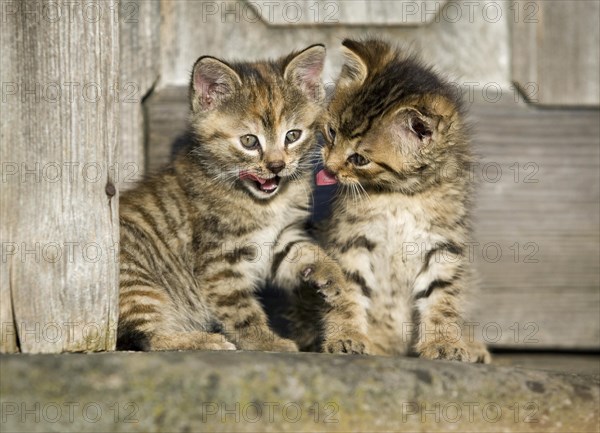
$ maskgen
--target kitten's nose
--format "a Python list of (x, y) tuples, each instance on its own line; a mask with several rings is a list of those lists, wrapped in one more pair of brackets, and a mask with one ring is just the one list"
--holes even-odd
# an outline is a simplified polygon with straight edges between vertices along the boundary
[(280, 160), (276, 161), (272, 161), (267, 163), (267, 167), (272, 173), (277, 174), (282, 171), (285, 167), (286, 165), (284, 161)]

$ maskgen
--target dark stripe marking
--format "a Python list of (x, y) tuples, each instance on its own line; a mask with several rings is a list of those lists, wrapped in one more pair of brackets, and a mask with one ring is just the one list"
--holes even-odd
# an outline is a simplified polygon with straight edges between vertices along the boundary
[(246, 246), (237, 248), (232, 251), (225, 253), (222, 257), (230, 264), (234, 264), (239, 262), (243, 260), (251, 262), (256, 260), (258, 253), (255, 247), (251, 246)]
[(234, 324), (234, 329), (237, 330), (244, 328), (246, 328), (255, 323), (257, 324), (261, 322), (261, 315), (255, 312), (246, 317), (245, 319), (237, 321)]
[(340, 253), (344, 253), (352, 249), (366, 248), (369, 252), (373, 251), (376, 246), (376, 244), (368, 239), (363, 235), (356, 238), (348, 240), (345, 244), (341, 246)]
[(421, 292), (416, 295), (415, 299), (427, 298), (431, 295), (434, 290), (438, 289), (442, 289), (449, 286), (453, 284), (453, 281), (449, 281), (436, 279), (437, 280), (432, 281), (428, 287), (427, 290)]
[(137, 296), (150, 298), (163, 302), (165, 301), (164, 297), (160, 294), (153, 291), (145, 290), (130, 290), (122, 292), (121, 293), (120, 295), (122, 299), (129, 297), (132, 297)]
[(221, 271), (206, 278), (205, 282), (213, 282), (220, 281), (226, 279), (238, 279), (243, 277), (243, 276), (240, 272), (234, 271), (230, 269), (226, 269), (222, 271)]
[(293, 241), (287, 244), (283, 250), (279, 252), (274, 255), (273, 261), (271, 269), (271, 274), (273, 277), (276, 273), (282, 262), (289, 253), (293, 247), (297, 244), (306, 241), (296, 240), (298, 241)]
[(463, 248), (456, 244), (451, 242), (447, 242), (439, 245), (432, 249), (427, 252), (425, 257), (425, 261), (424, 268), (422, 272), (427, 270), (429, 267), (431, 258), (437, 253), (443, 251), (447, 251), (455, 255), (459, 256), (463, 254)]
[(350, 273), (346, 273), (347, 278), (353, 282), (359, 285), (363, 294), (364, 295), (369, 298), (372, 296), (372, 289), (367, 285), (365, 280), (362, 276), (358, 271), (357, 271)]

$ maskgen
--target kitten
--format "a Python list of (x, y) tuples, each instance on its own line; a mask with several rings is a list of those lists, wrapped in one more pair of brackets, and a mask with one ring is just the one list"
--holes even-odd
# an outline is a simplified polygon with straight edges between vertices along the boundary
[(328, 108), (328, 122), (325, 128), (327, 142), (322, 151), (326, 170), (317, 174), (317, 184), (330, 184), (339, 181), (341, 188), (334, 201), (332, 213), (323, 230), (323, 243), (330, 254), (338, 260), (354, 288), (346, 294), (347, 302), (365, 306), (360, 312), (344, 321), (325, 317), (331, 327), (356, 327), (369, 336), (364, 343), (371, 354), (405, 354), (414, 349), (423, 358), (483, 362), (489, 362), (489, 354), (483, 345), (469, 340), (462, 325), (466, 290), (472, 285), (473, 276), (467, 246), (470, 239), (470, 205), (472, 187), (468, 173), (472, 160), (462, 104), (454, 89), (428, 67), (422, 65), (414, 56), (406, 55), (384, 42), (377, 40), (355, 41), (346, 39), (342, 44), (346, 60)]
[[(267, 281), (291, 291), (313, 275), (328, 271), (324, 252), (305, 234), (304, 225), (308, 216), (311, 187), (311, 159), (314, 155), (316, 123), (323, 110), (323, 90), (320, 78), (325, 56), (325, 46), (316, 45), (273, 62), (228, 63), (212, 57), (202, 56), (194, 65), (190, 87), (191, 123), (195, 137), (188, 153), (180, 154), (169, 168), (123, 195), (120, 202), (120, 313), (117, 345), (119, 349), (148, 350), (171, 350), (184, 349), (293, 351), (298, 349), (293, 341), (279, 337), (270, 330), (266, 316), (255, 295), (256, 289)], [(343, 279), (341, 270), (333, 269), (334, 274)]]

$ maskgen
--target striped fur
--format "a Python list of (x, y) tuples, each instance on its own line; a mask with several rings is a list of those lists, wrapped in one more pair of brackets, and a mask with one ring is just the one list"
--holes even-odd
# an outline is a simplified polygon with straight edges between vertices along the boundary
[[(339, 261), (353, 288), (344, 295), (346, 304), (352, 306), (353, 313), (345, 319), (335, 312), (325, 313), (325, 323), (332, 329), (354, 328), (369, 336), (364, 343), (372, 354), (405, 354), (414, 350), (423, 357), (479, 362), (490, 361), (484, 346), (462, 335), (466, 293), (473, 283), (473, 273), (468, 258), (468, 243), (470, 239), (470, 203), (472, 188), (469, 174), (471, 161), (465, 118), (459, 95), (435, 73), (411, 55), (406, 55), (384, 42), (376, 40), (357, 41), (345, 40), (343, 44), (346, 61), (328, 109), (328, 122), (324, 129), (329, 141), (322, 151), (326, 169), (336, 175), (341, 185), (334, 202), (332, 216), (322, 231), (323, 243), (329, 253)], [(325, 336), (325, 350), (336, 351), (340, 344), (328, 342)]]
[[(227, 63), (211, 57), (202, 57), (196, 62), (190, 86), (191, 118), (195, 139), (170, 167), (143, 182), (137, 188), (122, 195), (120, 203), (121, 244), (120, 253), (120, 314), (117, 345), (119, 349), (142, 350), (166, 350), (189, 349), (228, 350), (234, 349), (288, 351), (298, 350), (294, 342), (275, 335), (269, 328), (266, 316), (255, 296), (256, 289), (269, 281), (292, 292), (305, 279), (306, 269), (317, 269), (324, 254), (307, 235), (304, 226), (309, 214), (312, 184), (311, 169), (316, 143), (316, 123), (322, 113), (322, 88), (320, 79), (325, 53), (324, 46), (316, 45), (273, 62)], [(250, 150), (244, 147), (241, 138), (249, 134), (256, 136), (261, 145)], [(261, 187), (275, 179), (279, 181), (274, 192), (265, 192)], [(296, 141), (285, 140), (289, 130), (302, 131)], [(241, 173), (252, 173), (249, 179)]]

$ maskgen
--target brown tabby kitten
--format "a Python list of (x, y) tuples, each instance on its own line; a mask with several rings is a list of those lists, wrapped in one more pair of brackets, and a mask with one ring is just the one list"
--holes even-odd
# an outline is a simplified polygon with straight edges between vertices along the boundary
[[(121, 239), (120, 252), (120, 314), (117, 346), (121, 349), (146, 350), (202, 349), (223, 350), (298, 350), (294, 342), (275, 335), (269, 328), (266, 315), (255, 296), (255, 290), (266, 281), (291, 290), (327, 267), (325, 255), (306, 235), (304, 225), (308, 215), (311, 186), (311, 158), (315, 145), (316, 120), (322, 115), (323, 90), (320, 79), (325, 55), (324, 46), (316, 45), (273, 62), (229, 63), (207, 56), (199, 58), (194, 67), (190, 88), (191, 122), (196, 138), (188, 153), (178, 156), (172, 166), (122, 196), (120, 210)], [(333, 269), (342, 279), (341, 270)]]
[(325, 129), (328, 142), (322, 151), (326, 169), (317, 175), (317, 184), (341, 183), (340, 193), (335, 200), (331, 217), (324, 228), (323, 241), (331, 255), (337, 259), (355, 288), (346, 293), (347, 303), (364, 306), (361, 312), (342, 322), (326, 317), (330, 327), (351, 327), (365, 331), (370, 339), (364, 342), (371, 354), (405, 354), (414, 348), (421, 357), (476, 362), (489, 362), (489, 354), (482, 344), (469, 340), (463, 329), (464, 294), (472, 283), (472, 271), (467, 254), (470, 237), (469, 209), (472, 187), (468, 173), (472, 160), (461, 101), (453, 88), (412, 56), (407, 55), (379, 40), (354, 41), (346, 39), (343, 44), (346, 61), (328, 108), (328, 123)]

